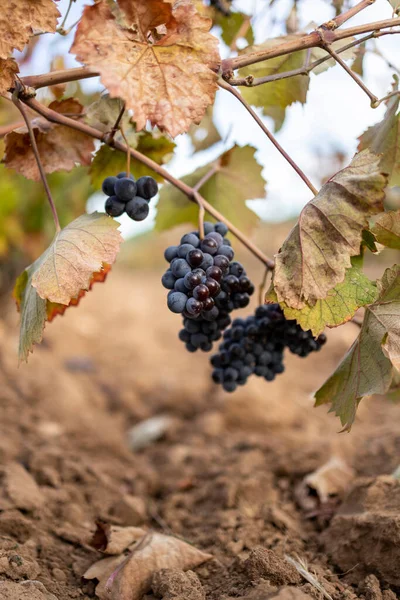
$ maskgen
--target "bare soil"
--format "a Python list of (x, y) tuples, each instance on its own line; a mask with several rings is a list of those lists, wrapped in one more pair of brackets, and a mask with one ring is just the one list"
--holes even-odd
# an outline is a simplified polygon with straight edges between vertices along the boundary
[[(391, 600), (400, 592), (400, 484), (391, 474), (399, 464), (399, 407), (378, 398), (363, 401), (352, 433), (339, 435), (340, 424), (325, 408), (313, 409), (311, 393), (326, 379), (358, 332), (353, 324), (329, 332), (325, 350), (305, 360), (288, 355), (286, 372), (271, 384), (255, 380), (232, 395), (225, 394), (210, 382), (207, 356), (187, 354), (177, 336), (178, 318), (164, 310), (164, 292), (158, 282), (159, 273), (143, 271), (136, 275), (116, 269), (105, 285), (98, 285), (79, 306), (46, 328), (45, 342), (37, 348), (28, 365), (16, 366), (17, 318), (11, 306), (5, 310), (0, 327), (0, 596), (6, 600), (62, 600), (95, 598), (96, 582), (82, 579), (87, 568), (102, 556), (89, 544), (98, 522), (124, 526), (133, 525), (175, 536), (212, 555), (212, 559), (185, 574), (178, 569), (158, 572), (145, 598), (171, 600), (285, 599), (302, 600), (313, 598)], [(341, 459), (354, 472), (345, 484), (346, 491), (320, 501), (315, 491), (301, 486), (302, 479), (335, 457)], [(129, 435), (135, 425), (155, 416), (166, 417), (163, 434), (140, 449), (136, 438)], [(284, 556), (296, 559), (320, 583), (319, 591)]]

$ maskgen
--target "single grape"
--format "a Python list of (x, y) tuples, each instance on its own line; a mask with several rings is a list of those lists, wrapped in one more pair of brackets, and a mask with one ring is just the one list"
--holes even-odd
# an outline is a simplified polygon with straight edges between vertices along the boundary
[(232, 248), (229, 246), (224, 244), (218, 248), (217, 253), (218, 255), (222, 255), (227, 257), (230, 262), (232, 260), (234, 256), (234, 252)]
[(184, 284), (188, 290), (192, 290), (201, 283), (202, 277), (199, 273), (194, 272), (190, 272), (185, 275), (184, 280)]
[(162, 285), (167, 289), (171, 290), (173, 289), (175, 285), (176, 279), (172, 272), (169, 270), (167, 270), (162, 277)]
[(168, 295), (167, 301), (168, 307), (171, 312), (178, 313), (182, 313), (185, 308), (186, 304), (188, 300), (187, 296), (180, 292), (174, 291)]
[(230, 266), (230, 274), (234, 275), (239, 278), (244, 274), (244, 269), (242, 265), (239, 262), (235, 261), (236, 262), (232, 262)]
[(127, 175), (127, 173), (126, 172), (122, 172), (115, 176), (119, 179), (128, 177), (133, 180), (135, 180), (134, 176), (131, 174)]
[(226, 382), (224, 381), (222, 385), (223, 389), (227, 392), (233, 392), (237, 389), (237, 385), (236, 382), (232, 381), (228, 381)]
[(212, 256), (208, 253), (205, 253), (204, 252), (202, 264), (201, 262), (200, 267), (201, 268), (205, 271), (211, 266), (214, 264), (214, 261)]
[(219, 233), (223, 237), (227, 235), (228, 232), (228, 228), (225, 224), (221, 222), (217, 222), (215, 225), (215, 232)]
[(218, 256), (214, 256), (213, 261), (214, 266), (216, 266), (221, 269), (222, 272), (225, 273), (229, 270), (229, 260), (226, 256), (220, 255), (216, 255)]
[(206, 221), (205, 223), (204, 221), (204, 234), (206, 235), (214, 231), (214, 224)]
[(215, 302), (213, 298), (209, 297), (203, 301), (203, 310), (207, 312), (213, 309), (215, 305)]
[(222, 271), (220, 268), (213, 265), (214, 266), (209, 267), (206, 272), (206, 276), (213, 279), (219, 283), (222, 277)]
[(178, 256), (178, 251), (179, 247), (177, 246), (170, 246), (165, 250), (164, 255), (166, 261), (170, 262), (175, 258)]
[(184, 278), (178, 278), (175, 283), (174, 288), (175, 290), (183, 293), (187, 295), (188, 291), (184, 283)]
[(191, 315), (199, 315), (203, 309), (203, 305), (200, 301), (193, 297), (194, 298), (190, 298), (186, 301), (186, 305), (185, 307), (187, 312)]
[(218, 247), (222, 246), (224, 241), (223, 236), (216, 232), (212, 232), (208, 234), (206, 239), (213, 239), (216, 241), (217, 245), (217, 247)]
[(236, 276), (232, 275), (227, 275), (223, 280), (223, 287), (231, 292), (235, 292), (239, 290), (240, 288), (239, 280)]
[(194, 233), (188, 233), (183, 236), (180, 241), (181, 245), (186, 244), (190, 244), (196, 248), (200, 245), (200, 240), (198, 236)]
[(138, 196), (129, 201), (126, 205), (126, 212), (130, 218), (136, 221), (141, 221), (145, 219), (149, 213), (149, 206), (147, 202), (142, 198)]
[(105, 206), (105, 210), (107, 214), (113, 217), (117, 217), (122, 215), (125, 211), (125, 207), (126, 207), (125, 203), (120, 202), (116, 196), (110, 196), (106, 201)]
[(203, 284), (200, 284), (193, 289), (193, 297), (199, 301), (203, 301), (210, 296), (210, 292), (207, 286)]
[(178, 252), (178, 256), (181, 258), (186, 258), (188, 253), (194, 250), (195, 250), (194, 246), (190, 244), (186, 243), (179, 246)]
[(158, 192), (158, 185), (156, 181), (153, 177), (147, 176), (143, 176), (138, 179), (137, 182), (138, 195), (142, 197), (147, 200), (149, 200), (155, 196)]
[(118, 178), (115, 184), (115, 194), (121, 202), (125, 202), (126, 203), (133, 199), (136, 195), (137, 190), (137, 186), (135, 181), (129, 178)]
[(206, 236), (200, 243), (200, 247), (203, 252), (212, 255), (216, 254), (218, 250), (218, 243), (212, 238), (208, 236)]
[(111, 196), (115, 195), (115, 191), (114, 187), (116, 182), (117, 182), (117, 177), (113, 176), (110, 176), (105, 179), (104, 180), (102, 184), (102, 190), (106, 195)]
[(191, 334), (185, 329), (181, 329), (178, 335), (178, 336), (180, 340), (186, 343), (190, 342)]
[(204, 255), (202, 251), (199, 249), (195, 249), (190, 251), (187, 255), (186, 259), (189, 264), (193, 267), (199, 267), (202, 263), (204, 259)]
[(216, 280), (211, 278), (207, 278), (205, 282), (205, 284), (209, 291), (210, 295), (210, 296), (214, 297), (217, 296), (221, 289), (220, 285)]

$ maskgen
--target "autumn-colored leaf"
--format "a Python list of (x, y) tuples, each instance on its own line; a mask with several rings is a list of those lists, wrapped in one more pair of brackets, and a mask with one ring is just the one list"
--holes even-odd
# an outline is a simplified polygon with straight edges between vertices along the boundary
[(389, 211), (378, 216), (371, 230), (375, 237), (377, 242), (389, 248), (396, 249), (400, 249), (400, 211)]
[(400, 266), (395, 266), (386, 270), (384, 275), (378, 283), (379, 297), (375, 303), (366, 307), (364, 321), (358, 337), (334, 373), (318, 391), (315, 396), (317, 406), (327, 403), (333, 404), (331, 410), (339, 416), (344, 427), (349, 430), (354, 420), (358, 404), (364, 396), (386, 393), (392, 381), (393, 367), (400, 368)]
[(366, 52), (366, 44), (364, 41), (364, 43), (357, 47), (354, 60), (351, 66), (351, 69), (361, 77), (363, 77), (364, 73), (364, 60)]
[(274, 286), (279, 302), (284, 302), (292, 308), (302, 309), (307, 305), (314, 306), (317, 300), (325, 298), (330, 290), (344, 280), (346, 271), (351, 265), (351, 257), (359, 255), (363, 229), (368, 228), (368, 219), (383, 210), (384, 190), (387, 178), (380, 172), (378, 157), (367, 150), (356, 155), (349, 166), (338, 172), (323, 186), (317, 196), (303, 208), (297, 224), (290, 233), (276, 257), (276, 263), (274, 275)]
[(393, 9), (393, 11), (395, 14), (399, 14), (400, 12), (400, 0), (388, 0)]
[[(290, 307), (284, 302), (279, 303), (287, 319), (295, 319), (304, 331), (311, 330), (314, 336), (318, 336), (326, 327), (336, 327), (346, 322), (353, 317), (355, 313), (359, 308), (375, 301), (378, 293), (375, 284), (371, 281), (356, 267), (347, 269), (344, 281), (338, 284), (328, 292), (326, 298), (317, 300), (314, 306), (307, 305), (301, 309), (295, 309)], [(276, 294), (272, 287), (268, 292), (265, 298), (266, 302), (277, 302)]]
[(129, 527), (125, 536), (122, 528), (117, 528), (116, 536), (111, 533), (111, 529), (104, 528), (103, 531), (108, 539), (106, 543), (113, 538), (126, 540), (123, 544), (115, 544), (121, 548), (128, 542), (124, 553), (114, 556), (110, 556), (95, 563), (84, 574), (84, 579), (97, 579), (99, 583), (96, 589), (96, 595), (102, 600), (141, 600), (142, 596), (150, 590), (153, 575), (161, 569), (166, 568), (178, 568), (182, 570), (191, 569), (212, 558), (212, 556), (177, 538), (154, 532), (149, 532), (140, 528)]
[[(250, 146), (240, 147), (235, 145), (233, 148), (221, 155), (217, 161), (200, 168), (192, 174), (181, 178), (186, 184), (193, 186), (201, 180), (216, 164), (216, 171), (199, 190), (203, 197), (228, 218), (239, 225), (242, 231), (248, 232), (256, 226), (260, 218), (250, 209), (246, 205), (246, 200), (265, 197), (265, 183), (261, 175), (262, 169), (254, 157), (255, 149)], [(190, 202), (187, 197), (171, 185), (165, 185), (160, 192), (160, 198), (157, 208), (156, 229), (160, 231), (173, 227), (181, 223), (198, 223), (198, 208), (196, 204)]]
[(115, 5), (111, 8), (105, 0), (101, 0), (94, 5), (86, 7), (79, 25), (71, 51), (76, 54), (78, 60), (99, 70), (102, 81), (112, 97), (118, 97), (125, 101), (127, 108), (133, 110), (138, 131), (143, 129), (148, 121), (174, 136), (187, 131), (192, 123), (199, 123), (207, 107), (213, 103), (216, 90), (217, 72), (220, 61), (218, 50), (218, 40), (208, 32), (212, 22), (198, 13), (190, 0), (119, 0), (119, 8)]
[(384, 172), (389, 174), (389, 186), (400, 186), (400, 112), (397, 112), (399, 107), (400, 99), (400, 95), (394, 95), (388, 102), (386, 111), (383, 120), (366, 130), (359, 138), (360, 142), (358, 147), (359, 151), (368, 148), (376, 154), (381, 155), (380, 167)]
[(18, 0), (10, 1), (6, 0), (2, 5), (0, 13), (0, 58), (6, 59), (12, 52), (15, 49), (22, 51), (29, 38), (33, 33), (40, 32), (55, 32), (57, 25), (57, 20), (60, 14), (53, 0)]
[(4, 94), (10, 88), (14, 85), (15, 76), (19, 71), (17, 63), (13, 58), (9, 58), (5, 59), (0, 58), (0, 94)]
[[(85, 115), (85, 121), (90, 125), (100, 130), (105, 133), (110, 132), (114, 126), (124, 104), (119, 98), (112, 98), (107, 94), (103, 94), (96, 100), (86, 108)], [(126, 110), (120, 122), (123, 127), (125, 133), (128, 133), (127, 129), (132, 127), (131, 120), (129, 113)]]
[(213, 116), (213, 107), (208, 107), (204, 116), (199, 125), (192, 124), (188, 132), (194, 148), (196, 152), (204, 150), (216, 143), (221, 142), (221, 137), (214, 123)]
[[(100, 189), (105, 176), (113, 175), (126, 170), (126, 154), (115, 150), (104, 144), (97, 152), (92, 162), (90, 169), (91, 180), (95, 188)], [(139, 132), (136, 136), (136, 143), (132, 146), (140, 152), (160, 165), (167, 163), (172, 156), (174, 151), (175, 145), (170, 139), (160, 134), (153, 134), (149, 132)], [(136, 179), (142, 176), (149, 175), (156, 179), (157, 181), (162, 182), (163, 178), (138, 160), (131, 158), (131, 171)]]
[(51, 245), (35, 263), (35, 268), (32, 277), (32, 284), (41, 298), (54, 302), (68, 305), (71, 299), (77, 297), (80, 291), (89, 289), (92, 274), (100, 271), (103, 263), (113, 264), (119, 249), (122, 239), (118, 230), (119, 224), (104, 214), (95, 213), (88, 215), (83, 215), (57, 233)]
[[(42, 163), (46, 173), (51, 173), (60, 170), (70, 171), (76, 164), (89, 165), (91, 161), (91, 155), (95, 148), (93, 139), (82, 133), (61, 125), (53, 124), (39, 117), (31, 122)], [(5, 139), (5, 157), (4, 161), (7, 167), (13, 169), (27, 178), (36, 181), (40, 180), (40, 175), (30, 141), (29, 132), (25, 126), (8, 134)], [(49, 107), (59, 113), (72, 113), (78, 115), (82, 113), (83, 107), (76, 99), (70, 98), (64, 100), (52, 102)]]

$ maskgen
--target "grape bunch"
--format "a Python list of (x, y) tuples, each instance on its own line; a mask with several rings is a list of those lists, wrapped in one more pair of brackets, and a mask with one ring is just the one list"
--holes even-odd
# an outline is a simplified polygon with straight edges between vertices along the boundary
[(136, 181), (132, 174), (127, 175), (124, 171), (116, 176), (110, 176), (103, 180), (102, 190), (108, 197), (105, 204), (105, 210), (107, 214), (113, 217), (121, 216), (125, 211), (131, 219), (137, 221), (142, 221), (149, 215), (149, 202), (158, 192), (158, 184), (154, 178), (147, 176), (141, 177)]
[(171, 246), (165, 250), (165, 258), (171, 264), (161, 279), (163, 286), (169, 290), (167, 300), (168, 307), (172, 312), (182, 314), (184, 327), (179, 335), (189, 351), (193, 352), (199, 349), (206, 351), (211, 350), (213, 342), (221, 338), (221, 333), (230, 323), (229, 313), (235, 309), (247, 306), (254, 288), (241, 264), (233, 260), (234, 252), (228, 239), (224, 237), (229, 231), (224, 223), (213, 224), (206, 221), (204, 225), (205, 238), (201, 240), (198, 232), (190, 232), (182, 237), (179, 246)]
[(280, 373), (284, 371), (283, 359), (285, 347), (298, 356), (304, 357), (314, 351), (318, 351), (326, 341), (326, 337), (323, 333), (317, 338), (313, 337), (311, 331), (303, 331), (296, 321), (286, 319), (281, 308), (278, 304), (261, 305), (256, 309), (255, 314), (244, 319), (235, 319), (230, 328), (225, 331), (224, 339), (219, 348), (219, 352), (211, 357), (210, 361), (214, 369), (212, 376), (214, 382), (222, 385), (223, 389), (228, 392), (236, 391), (237, 386), (245, 384), (251, 375), (262, 377), (267, 381), (271, 381)]

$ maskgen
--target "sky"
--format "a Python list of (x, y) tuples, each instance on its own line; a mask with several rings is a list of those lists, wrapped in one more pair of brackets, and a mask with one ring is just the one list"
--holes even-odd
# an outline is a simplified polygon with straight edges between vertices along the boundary
[[(318, 187), (321, 168), (329, 170), (330, 156), (337, 151), (344, 154), (349, 161), (357, 149), (357, 138), (368, 127), (382, 119), (385, 108), (371, 109), (368, 97), (338, 64), (320, 75), (312, 75), (306, 105), (296, 103), (288, 108), (285, 123), (276, 136), (279, 142), (307, 175)], [(270, 142), (242, 105), (228, 92), (220, 90), (217, 94), (214, 112), (215, 122), (223, 141), (211, 149), (194, 155), (189, 138), (185, 135), (177, 136), (175, 156), (166, 168), (175, 176), (180, 177), (209, 162), (234, 144), (244, 145), (249, 144), (257, 149), (256, 158), (263, 167), (263, 175), (266, 180), (266, 195), (264, 199), (250, 201), (249, 205), (263, 220), (277, 222), (296, 216), (312, 197), (312, 193)], [(257, 43), (286, 33), (282, 26), (293, 2), (289, 0), (277, 0), (271, 9), (268, 0), (233, 0), (234, 9), (257, 14), (254, 29)], [(67, 37), (43, 35), (31, 62), (21, 69), (23, 75), (49, 72), (52, 58), (68, 52), (73, 36), (73, 32)], [(366, 84), (379, 98), (390, 92), (391, 71), (380, 57), (368, 52), (365, 60)], [(308, 31), (312, 22), (319, 24), (333, 17), (329, 0), (300, 0), (298, 4), (300, 26)], [(377, 0), (374, 4), (347, 23), (344, 27), (390, 18), (392, 10), (388, 0)], [(120, 218), (122, 235), (126, 238), (153, 228), (156, 207), (153, 200), (149, 217), (141, 223), (132, 222), (126, 215)], [(400, 44), (398, 36), (386, 36), (378, 40), (380, 51), (400, 68)], [(79, 0), (72, 4), (67, 26), (79, 18), (83, 5), (92, 3)], [(97, 193), (88, 203), (88, 210), (103, 210), (104, 196)], [(104, 89), (97, 77), (84, 83), (84, 90), (91, 91)], [(66, 67), (79, 66), (73, 56), (68, 54)], [(61, 0), (58, 6), (64, 15), (68, 0)], [(264, 123), (273, 130), (272, 120), (263, 116)], [(222, 45), (221, 52), (223, 58), (227, 56), (228, 49)]]

